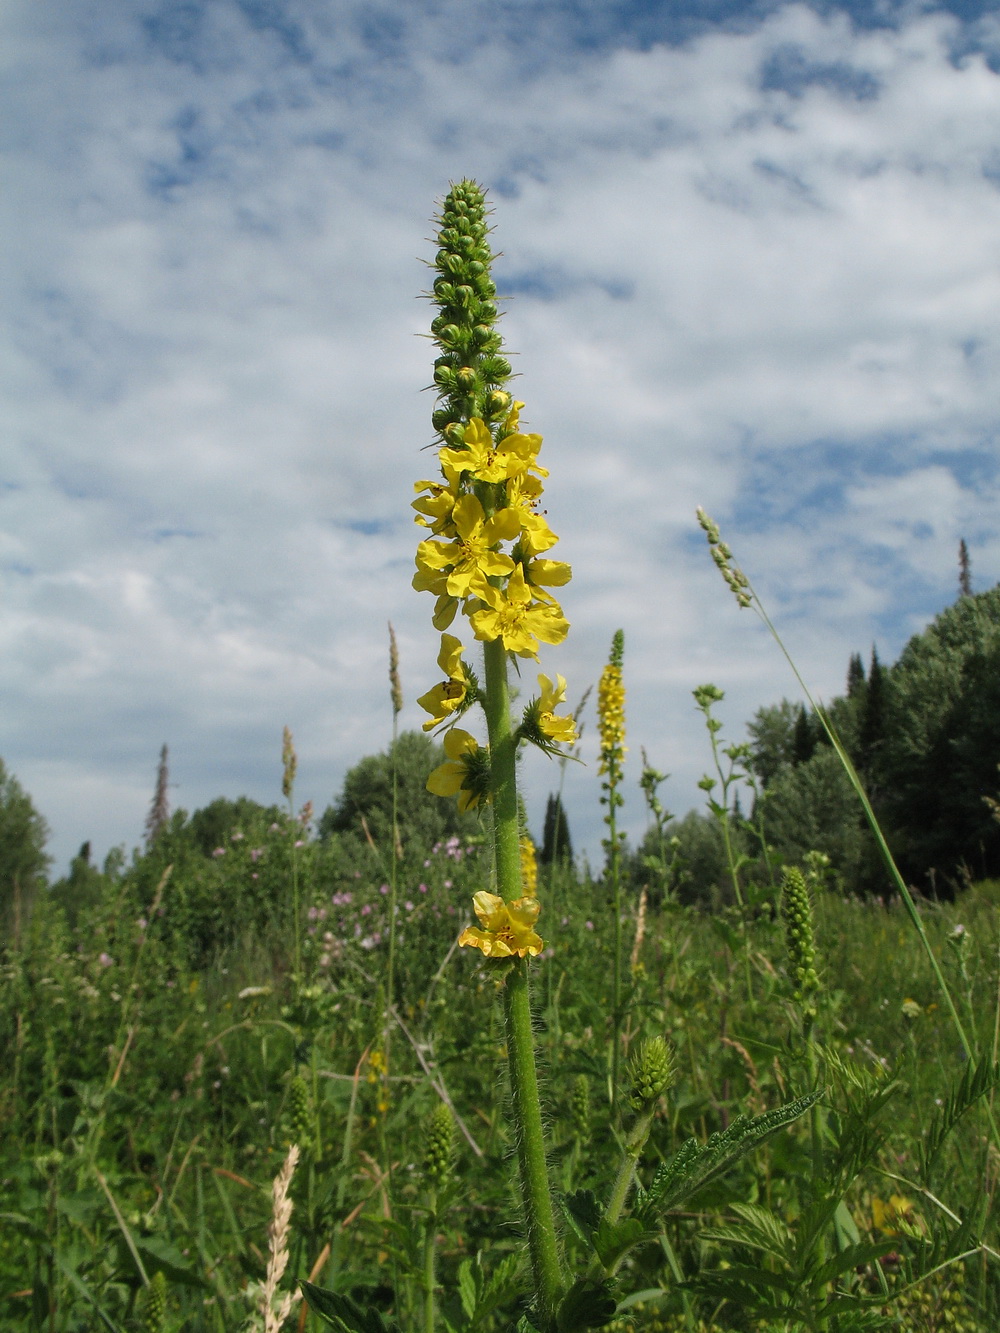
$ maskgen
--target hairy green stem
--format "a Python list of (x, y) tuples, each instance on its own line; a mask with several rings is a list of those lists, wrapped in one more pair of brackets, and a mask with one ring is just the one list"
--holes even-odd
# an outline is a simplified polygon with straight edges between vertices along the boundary
[(437, 1223), (437, 1193), (432, 1185), (427, 1192), (428, 1217), (424, 1237), (424, 1274), (424, 1333), (435, 1333), (436, 1313), (435, 1288), (436, 1284), (436, 1254), (435, 1243)]
[[(513, 1115), (522, 1196), (537, 1308), (544, 1330), (553, 1327), (561, 1283), (560, 1264), (549, 1181), (539, 1096), (526, 958), (512, 959), (504, 987), (504, 1006)], [(485, 644), (486, 711), (491, 757), (495, 855), (498, 892), (507, 902), (521, 897), (520, 855), (516, 782), (516, 739), (511, 723), (506, 654), (500, 639)]]

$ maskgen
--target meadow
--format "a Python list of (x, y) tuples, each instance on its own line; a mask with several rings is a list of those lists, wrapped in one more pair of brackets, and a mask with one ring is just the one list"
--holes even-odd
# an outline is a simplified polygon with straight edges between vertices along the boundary
[[(432, 1216), (442, 1327), (508, 1328), (518, 1319), (524, 1242), (512, 1191), (503, 1030), (490, 966), (454, 944), (484, 873), (484, 840), (457, 836), (397, 858), (398, 959), (392, 1013), (386, 1017), (387, 849), (372, 849), (355, 870), (288, 811), (276, 821), (228, 829), (217, 854), (169, 872), (170, 838), (101, 880), (101, 894), (70, 921), (65, 907), (42, 896), (4, 960), (0, 1015), (7, 1058), (2, 1079), (4, 1208), (0, 1320), (10, 1329), (262, 1330), (273, 1181), (293, 1144), (299, 1145), (284, 1287), (304, 1277), (414, 1327), (423, 1322), (426, 1228)], [(1000, 1310), (995, 1268), (984, 1245), (994, 1245), (997, 1155), (984, 1101), (948, 1108), (969, 1066), (912, 927), (899, 902), (843, 896), (814, 878), (818, 1048), (826, 1099), (822, 1196), (836, 1205), (826, 1228), (832, 1250), (838, 1214), (852, 1244), (869, 1243), (882, 1253), (819, 1284), (825, 1305), (837, 1289), (874, 1303), (857, 1311), (887, 1329), (994, 1329)], [(658, 895), (657, 866), (634, 866), (623, 915), (626, 968), (621, 1045), (626, 1059), (648, 1036), (667, 1035), (676, 1049), (677, 1082), (660, 1100), (640, 1171), (645, 1180), (691, 1136), (703, 1143), (742, 1113), (760, 1114), (813, 1087), (781, 916), (761, 902), (747, 923), (735, 907), (705, 910)], [(817, 1255), (779, 1249), (816, 1200), (811, 1127), (804, 1116), (702, 1187), (629, 1261), (628, 1286), (643, 1298), (617, 1315), (615, 1329), (787, 1329), (810, 1326), (760, 1308), (816, 1298)], [(564, 1195), (611, 1190), (616, 1119), (609, 1097), (613, 1027), (609, 943), (615, 937), (607, 883), (557, 861), (540, 868), (539, 890), (559, 935), (538, 964), (535, 986), (537, 1036), (553, 1183)], [(921, 903), (921, 912), (978, 1051), (994, 1052), (998, 1007), (996, 884), (982, 884), (948, 904)], [(246, 912), (254, 873), (266, 878), (273, 915), (204, 957), (206, 883), (221, 911)], [(428, 1215), (436, 1107), (454, 1108), (443, 1177)], [(766, 1208), (771, 1246), (740, 1244), (733, 1227), (755, 1219)], [(293, 970), (292, 873), (301, 898), (301, 974)], [(927, 1270), (938, 1270), (893, 1304), (888, 1297)], [(321, 1327), (301, 1305), (287, 1326)], [(933, 1155), (926, 1148), (953, 1117), (958, 1122)], [(470, 1319), (478, 1282), (491, 1299)], [(749, 1291), (735, 1294), (727, 1274), (739, 1274)]]
[[(996, 595), (964, 596), (891, 678), (854, 668), (839, 706), (759, 715), (753, 743), (726, 744), (714, 685), (692, 689), (706, 726), (705, 816), (674, 821), (658, 800), (662, 776), (643, 758), (639, 781), (626, 766), (627, 655), (618, 631), (594, 693), (601, 755), (593, 786), (607, 825), (600, 868), (572, 855), (562, 800), (553, 792), (542, 836), (533, 838), (517, 789), (517, 754), (530, 744), (564, 765), (573, 759), (582, 717), (566, 712), (566, 681), (543, 674), (517, 698), (507, 668), (563, 641), (569, 628), (553, 592), (570, 580), (542, 508), (541, 435), (522, 432), (499, 336), (482, 189), (467, 180), (451, 188), (440, 213), (434, 286), (439, 477), (417, 482), (416, 591), (432, 593), (442, 679), (420, 698), (429, 733), (396, 733), (401, 701), (394, 642), (390, 651), (391, 743), (349, 773), (340, 799), (320, 817), (295, 802), (296, 745), (286, 729), (271, 808), (242, 799), (169, 815), (165, 750), (143, 849), (95, 867), (85, 846), (66, 879), (28, 894), (14, 877), (1, 965), (0, 1325), (45, 1333), (227, 1333), (334, 1328), (343, 1333), (584, 1333), (986, 1332), (1000, 1327), (996, 1187), (1000, 1156), (994, 1097), (1000, 1078), (1000, 882), (962, 865), (937, 898), (920, 897), (898, 867), (865, 788), (879, 789), (907, 864), (919, 865), (960, 817), (973, 819), (985, 865), (998, 807), (974, 790), (963, 808), (936, 800), (951, 746), (920, 789), (913, 754), (892, 751), (895, 736), (934, 747), (962, 721), (974, 739), (955, 762), (996, 766), (984, 723)], [(770, 621), (711, 520), (698, 513), (713, 558), (736, 601)], [(649, 834), (629, 848), (618, 815), (633, 800), (645, 803)], [(909, 777), (910, 829), (885, 794), (893, 762)], [(916, 700), (926, 727), (894, 728), (891, 704)]]

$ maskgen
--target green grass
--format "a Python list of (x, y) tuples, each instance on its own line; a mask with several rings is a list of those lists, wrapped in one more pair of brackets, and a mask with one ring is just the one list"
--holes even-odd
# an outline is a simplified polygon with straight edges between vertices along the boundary
[[(56, 904), (40, 901), (17, 947), (6, 951), (0, 988), (0, 1030), (8, 1055), (0, 1079), (4, 1226), (0, 1232), (0, 1327), (44, 1330), (147, 1329), (148, 1281), (159, 1270), (166, 1276), (165, 1331), (258, 1328), (254, 1302), (265, 1272), (271, 1183), (292, 1140), (301, 1143), (288, 1278), (307, 1278), (414, 1323), (421, 1308), (423, 1124), (444, 1091), (463, 1126), (453, 1182), (438, 1197), (437, 1271), (444, 1314), (458, 1327), (454, 1293), (461, 1264), (478, 1256), (485, 1272), (524, 1252), (510, 1185), (512, 1147), (503, 1115), (505, 1055), (495, 980), (469, 953), (451, 948), (483, 870), (475, 847), (459, 860), (439, 850), (400, 870), (397, 1016), (388, 1086), (379, 1066), (387, 924), (380, 878), (350, 873), (326, 883), (318, 848), (303, 856), (304, 977), (293, 980), (291, 925), (277, 908), (270, 928), (237, 938), (206, 965), (191, 967), (169, 920), (186, 887), (170, 879), (160, 915), (142, 929), (149, 877), (127, 873), (70, 928)], [(851, 1085), (831, 1075), (838, 1057), (900, 1087), (867, 1129), (879, 1142), (842, 1193), (860, 1240), (883, 1240), (872, 1211), (898, 1194), (913, 1207), (883, 1269), (891, 1283), (983, 1241), (996, 1247), (994, 1188), (998, 1164), (981, 1099), (956, 1123), (924, 1194), (920, 1186), (920, 1147), (966, 1064), (924, 952), (902, 907), (823, 894), (815, 909), (823, 994), (815, 1035), (823, 1052), (831, 1139), (850, 1119)], [(744, 943), (738, 918), (669, 905), (649, 914), (623, 1027), (627, 1049), (657, 1033), (677, 1046), (678, 1082), (662, 1102), (640, 1174), (643, 1180), (690, 1135), (703, 1141), (743, 1111), (764, 1112), (809, 1088), (779, 923), (766, 912), (750, 919)], [(602, 886), (565, 869), (540, 926), (552, 953), (534, 966), (539, 1050), (553, 1170), (560, 1188), (608, 1194), (616, 1164), (607, 1149), (616, 1132), (608, 1097), (612, 925)], [(665, 1220), (659, 1240), (638, 1249), (626, 1264), (627, 1289), (663, 1292), (620, 1317), (632, 1328), (692, 1328), (713, 1317), (718, 1328), (795, 1327), (720, 1301), (719, 1266), (746, 1264), (746, 1246), (699, 1236), (733, 1221), (733, 1203), (764, 1204), (794, 1230), (811, 1199), (809, 1127), (803, 1120), (763, 1146)], [(926, 927), (978, 1053), (996, 1054), (998, 928), (993, 884), (949, 904), (922, 904)], [(986, 1330), (1000, 1322), (1000, 1295), (991, 1258), (983, 1250), (920, 1288), (946, 1304), (960, 1275), (966, 1327)], [(899, 1328), (944, 1328), (916, 1309), (914, 1295)], [(482, 1327), (511, 1328), (516, 1309), (508, 1297)], [(852, 1284), (877, 1290), (875, 1264), (868, 1261)], [(297, 1075), (309, 1093), (304, 1113), (291, 1105)], [(579, 1121), (581, 1081), (590, 1103), (586, 1132)]]

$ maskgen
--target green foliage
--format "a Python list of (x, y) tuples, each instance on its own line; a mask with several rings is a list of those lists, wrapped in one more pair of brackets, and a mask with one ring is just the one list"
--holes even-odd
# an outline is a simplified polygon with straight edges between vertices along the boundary
[(475, 814), (460, 814), (454, 803), (444, 801), (426, 790), (427, 776), (445, 759), (443, 748), (420, 731), (402, 732), (393, 747), (383, 753), (365, 757), (346, 774), (341, 793), (321, 817), (318, 830), (321, 839), (336, 835), (350, 839), (354, 857), (361, 846), (367, 846), (387, 865), (392, 849), (392, 765), (396, 765), (398, 842), (404, 856), (423, 855), (426, 848), (456, 835), (475, 835), (479, 826)]
[(0, 759), (0, 930), (4, 933), (20, 929), (28, 915), (35, 897), (44, 886), (50, 860), (44, 850), (48, 835), (47, 824), (35, 809), (30, 797)]

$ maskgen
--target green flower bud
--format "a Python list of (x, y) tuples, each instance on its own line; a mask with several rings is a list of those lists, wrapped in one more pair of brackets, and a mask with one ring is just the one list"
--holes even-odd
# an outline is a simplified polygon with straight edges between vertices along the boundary
[(804, 1012), (816, 1013), (810, 997), (819, 989), (819, 980), (815, 968), (816, 958), (813, 925), (812, 902), (804, 876), (797, 867), (784, 867), (782, 876), (781, 907), (795, 1000), (801, 1004)]
[(441, 310), (431, 324), (431, 331), (443, 351), (462, 355), (454, 380), (443, 374), (434, 376), (442, 400), (431, 415), (434, 428), (444, 434), (450, 424), (477, 416), (487, 419), (500, 416), (500, 408), (488, 405), (490, 392), (504, 385), (512, 374), (509, 362), (497, 355), (503, 343), (494, 326), (499, 314), (493, 299), (497, 292), (488, 272), (493, 257), (487, 241), (485, 193), (476, 182), (465, 180), (451, 187), (439, 215), (438, 250), (434, 261), (437, 272), (433, 292)]
[(652, 1105), (674, 1081), (676, 1074), (674, 1063), (674, 1051), (670, 1042), (662, 1036), (657, 1036), (644, 1041), (637, 1055), (631, 1060), (628, 1071), (628, 1088), (627, 1101), (634, 1111), (640, 1111)]
[(425, 1148), (422, 1169), (423, 1175), (427, 1184), (434, 1187), (438, 1186), (450, 1175), (454, 1162), (456, 1147), (456, 1128), (453, 1113), (446, 1104), (440, 1102), (424, 1121)]
[(162, 1333), (166, 1307), (166, 1297), (167, 1285), (165, 1276), (162, 1271), (157, 1271), (151, 1279), (145, 1293), (145, 1306), (143, 1312), (143, 1327), (144, 1333)]
[(290, 1081), (286, 1110), (290, 1141), (304, 1150), (309, 1147), (311, 1123), (309, 1087), (304, 1078), (297, 1074)]
[(591, 1119), (590, 1090), (589, 1083), (586, 1075), (582, 1074), (575, 1078), (571, 1101), (571, 1114), (574, 1131), (578, 1138), (585, 1140), (589, 1139)]

